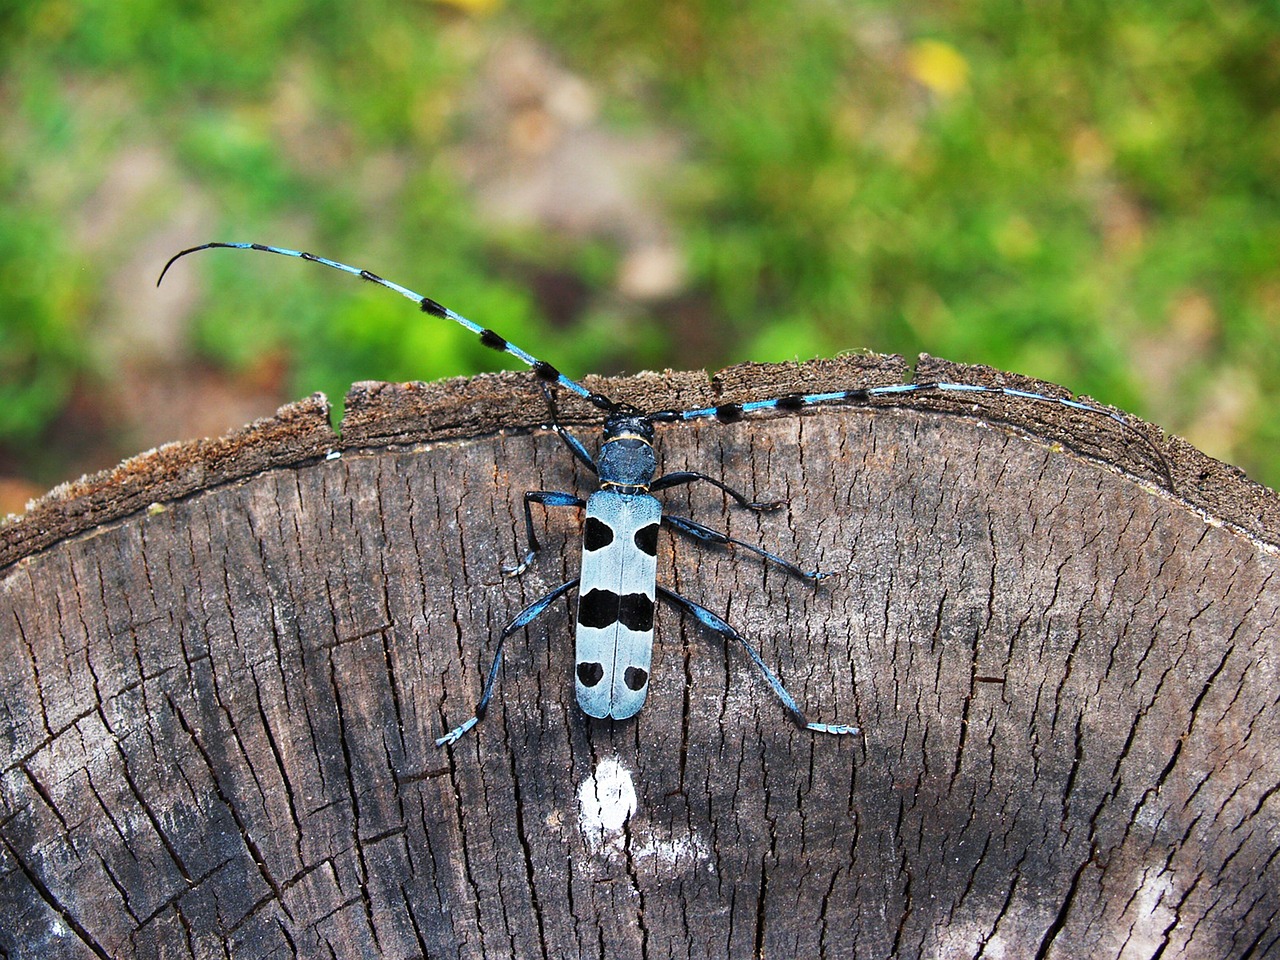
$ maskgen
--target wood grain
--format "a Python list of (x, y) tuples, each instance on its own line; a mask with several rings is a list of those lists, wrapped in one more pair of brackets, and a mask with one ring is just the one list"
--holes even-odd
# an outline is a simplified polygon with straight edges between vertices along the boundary
[[(720, 613), (757, 643), (813, 719), (862, 725), (856, 740), (797, 731), (740, 653), (661, 607), (650, 701), (633, 722), (588, 720), (573, 703), (571, 603), (563, 600), (510, 642), (499, 697), (480, 726), (449, 751), (432, 740), (471, 713), (497, 632), (521, 607), (577, 572), (575, 512), (535, 513), (545, 553), (518, 581), (499, 573), (523, 548), (520, 495), (525, 489), (591, 489), (554, 435), (531, 427), (547, 417), (524, 375), (434, 385), (356, 385), (340, 435), (328, 431), (321, 398), (225, 439), (170, 448), (159, 488), (140, 461), (59, 492), (4, 528), (0, 595), (0, 957), (977, 957), (1256, 957), (1280, 955), (1280, 860), (1276, 496), (1152, 429), (1175, 474), (1172, 493), (1146, 448), (1109, 422), (999, 398), (960, 405), (922, 397), (909, 404), (660, 429), (661, 466), (720, 474), (753, 497), (787, 497), (789, 509), (759, 516), (730, 506), (711, 488), (664, 493), (669, 509), (837, 575), (816, 590), (742, 556), (662, 535), (659, 580)], [(864, 358), (595, 383), (652, 409), (900, 378), (898, 358)], [(916, 377), (1028, 385), (1021, 378), (925, 359)]]

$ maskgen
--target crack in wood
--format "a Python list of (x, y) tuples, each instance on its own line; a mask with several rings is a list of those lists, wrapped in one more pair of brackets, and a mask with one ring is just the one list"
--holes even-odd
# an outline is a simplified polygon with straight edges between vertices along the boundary
[[(522, 583), (496, 576), (516, 548), (522, 489), (585, 489), (556, 437), (534, 430), (415, 442), (413, 414), (433, 390), (385, 388), (352, 412), (350, 457), (261, 460), (233, 483), (213, 472), (154, 511), (87, 512), (94, 535), (56, 538), (0, 571), (0, 916), (0, 954), (21, 956), (51, 930), (66, 927), (68, 949), (106, 957), (148, 952), (161, 936), (174, 955), (564, 955), (996, 954), (1030, 946), (1044, 956), (1164, 949), (1168, 956), (1263, 956), (1280, 948), (1268, 927), (1280, 913), (1280, 866), (1272, 843), (1280, 781), (1273, 641), (1280, 591), (1269, 500), (1258, 537), (1096, 461), (1125, 454), (1108, 434), (1078, 457), (1043, 424), (1007, 429), (917, 406), (831, 411), (728, 425), (665, 427), (658, 441), (667, 466), (719, 472), (753, 493), (791, 500), (776, 517), (748, 516), (719, 497), (670, 492), (669, 504), (744, 539), (844, 574), (810, 596), (748, 555), (662, 541), (660, 577), (749, 631), (809, 705), (862, 722), (866, 740), (845, 745), (812, 740), (788, 726), (741, 656), (666, 610), (659, 618), (653, 697), (633, 722), (588, 722), (576, 711), (567, 675), (570, 622), (559, 614), (515, 644), (499, 702), (467, 742), (442, 755), (432, 743), (459, 702), (469, 708), (496, 629), (543, 584), (575, 573), (573, 524), (545, 524), (544, 554)], [(633, 769), (638, 808), (616, 853), (593, 852), (574, 815), (577, 780), (609, 756)], [(710, 385), (672, 375), (641, 380), (635, 396), (711, 393), (737, 403), (752, 391), (751, 367)], [(543, 415), (508, 377), (452, 385), (461, 408), (483, 397)], [(848, 373), (839, 366), (767, 368), (788, 382)], [(1172, 444), (1171, 459), (1188, 497), (1187, 460)], [(448, 428), (479, 429), (484, 410)]]

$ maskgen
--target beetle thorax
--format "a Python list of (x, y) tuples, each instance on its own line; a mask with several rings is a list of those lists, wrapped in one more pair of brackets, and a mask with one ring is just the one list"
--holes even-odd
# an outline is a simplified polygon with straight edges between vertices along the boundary
[(606, 420), (597, 466), (602, 487), (620, 488), (628, 492), (645, 492), (652, 481), (656, 470), (656, 459), (652, 445), (654, 433), (652, 423), (648, 418), (638, 415), (617, 415)]

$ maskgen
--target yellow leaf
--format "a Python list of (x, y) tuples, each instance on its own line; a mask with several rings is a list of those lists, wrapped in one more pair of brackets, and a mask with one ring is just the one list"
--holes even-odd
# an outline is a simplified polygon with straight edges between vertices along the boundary
[(465, 13), (476, 15), (485, 15), (491, 13), (501, 5), (502, 0), (435, 0), (442, 5), (453, 7)]
[(907, 66), (912, 77), (920, 83), (941, 96), (951, 96), (961, 92), (967, 88), (970, 68), (968, 62), (953, 46), (937, 40), (919, 40), (911, 46), (907, 55)]

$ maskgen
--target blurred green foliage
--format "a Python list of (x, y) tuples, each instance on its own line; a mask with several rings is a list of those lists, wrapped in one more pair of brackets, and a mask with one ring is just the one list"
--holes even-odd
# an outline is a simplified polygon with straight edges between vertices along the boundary
[(83, 315), (84, 305), (74, 282), (62, 272), (73, 259), (60, 255), (59, 238), (46, 222), (14, 218), (0, 233), (0, 306), (5, 320), (0, 324), (0, 421), (6, 435), (31, 443), (66, 402), (73, 377), (83, 361), (76, 318)]
[[(0, 386), (0, 444), (37, 443), (78, 379), (108, 376), (85, 345), (105, 311), (102, 284), (127, 247), (158, 231), (196, 196), (213, 239), (280, 242), (352, 261), (434, 296), (575, 374), (827, 355), (860, 348), (978, 362), (1054, 380), (1152, 419), (1275, 486), (1280, 479), (1280, 15), (1274, 6), (1247, 2), (967, 4), (635, 2), (387, 3), (29, 0), (0, 15)], [(597, 95), (609, 130), (676, 134), (683, 153), (649, 193), (677, 235), (689, 272), (680, 303), (630, 303), (612, 291), (619, 254), (608, 236), (563, 236), (481, 218), (454, 151), (485, 132), (475, 90), (499, 38), (533, 36)], [(460, 330), (428, 323), (387, 293), (275, 258), (228, 253), (183, 263), (203, 279), (193, 342), (205, 358), (235, 370), (274, 350), (286, 357), (294, 394), (322, 388), (336, 398), (354, 379), (429, 379), (490, 369), (499, 361)], [(170, 177), (113, 237), (86, 242), (85, 207), (115, 156), (139, 143), (164, 152)], [(550, 316), (529, 277), (572, 276), (589, 292), (567, 316)], [(702, 328), (693, 358), (680, 324), (692, 316)]]

